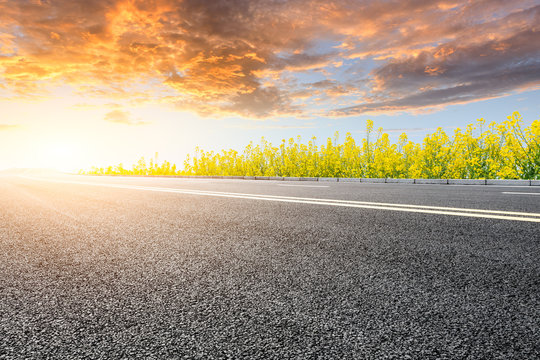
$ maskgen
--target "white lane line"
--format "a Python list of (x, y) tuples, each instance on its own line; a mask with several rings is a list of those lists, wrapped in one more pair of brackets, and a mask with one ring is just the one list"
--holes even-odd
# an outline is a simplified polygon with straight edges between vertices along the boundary
[(234, 193), (198, 190), (174, 188), (153, 187), (132, 185), (113, 184), (89, 182), (60, 180), (20, 176), (28, 179), (58, 183), (64, 183), (115, 188), (160, 192), (174, 193), (195, 195), (258, 200), (321, 205), (384, 210), (445, 215), (471, 217), (533, 222), (540, 222), (540, 213), (510, 212), (493, 210), (458, 208), (427, 206), (403, 204), (378, 203), (372, 202), (351, 201), (334, 199), (310, 198), (306, 198), (244, 193)]
[(304, 187), (321, 188), (327, 188), (330, 186), (324, 185), (301, 185), (277, 184), (277, 186), (292, 187)]
[(540, 192), (536, 193), (520, 192), (502, 192), (502, 194), (506, 194), (519, 195), (533, 195), (540, 196)]
[[(377, 206), (384, 206), (427, 209), (438, 210), (448, 211), (446, 210), (484, 213), (509, 215), (532, 216), (540, 217), (540, 213), (530, 213), (506, 211), (463, 208), (444, 207), (417, 205), (390, 203), (371, 202), (347, 200), (319, 198), (299, 197), (282, 196), (261, 194), (239, 193), (221, 192), (201, 190), (194, 190), (188, 189), (188, 191), (193, 191), (201, 193), (215, 194), (216, 193), (227, 195), (243, 195), (255, 198), (261, 197), (270, 198), (300, 200), (319, 201), (352, 204), (370, 205)], [(184, 189), (173, 188), (171, 190), (182, 190)]]

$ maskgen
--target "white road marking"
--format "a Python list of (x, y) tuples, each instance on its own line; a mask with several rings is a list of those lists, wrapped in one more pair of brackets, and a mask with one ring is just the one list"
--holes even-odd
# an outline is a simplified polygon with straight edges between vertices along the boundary
[(321, 188), (327, 188), (330, 186), (324, 185), (301, 185), (283, 184), (277, 184), (277, 186), (294, 187), (304, 187)]
[(403, 204), (382, 203), (318, 198), (307, 198), (245, 193), (236, 193), (212, 191), (174, 188), (154, 187), (131, 185), (61, 180), (21, 176), (28, 179), (58, 183), (64, 183), (115, 188), (135, 190), (174, 193), (196, 195), (257, 200), (320, 205), (385, 210), (419, 213), (484, 218), (508, 220), (532, 222), (536, 222), (540, 223), (540, 213), (530, 213), (480, 209), (458, 208)]
[(540, 192), (536, 193), (520, 192), (502, 192), (502, 194), (506, 194), (519, 195), (535, 195), (540, 196)]

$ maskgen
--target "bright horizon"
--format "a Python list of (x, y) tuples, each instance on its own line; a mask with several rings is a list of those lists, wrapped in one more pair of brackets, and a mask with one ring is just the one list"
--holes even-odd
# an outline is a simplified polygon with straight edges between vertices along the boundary
[(361, 140), (367, 118), (396, 138), (404, 131), (416, 142), (440, 126), (448, 133), (480, 118), (500, 123), (515, 110), (523, 115), (526, 126), (540, 117), (540, 4), (536, 1), (517, 1), (508, 3), (443, 1), (419, 3), (414, 1), (358, 2), (291, 1), (287, 2), (221, 1), (37, 1), (7, 1), (0, 1), (0, 169), (15, 167), (53, 168), (65, 171), (123, 163), (128, 166), (142, 156), (151, 157), (157, 152), (160, 158), (179, 164), (198, 146), (210, 150), (240, 148), (263, 137), (273, 143), (299, 135), (306, 141), (315, 135), (321, 144), (338, 130), (343, 138), (348, 131)]

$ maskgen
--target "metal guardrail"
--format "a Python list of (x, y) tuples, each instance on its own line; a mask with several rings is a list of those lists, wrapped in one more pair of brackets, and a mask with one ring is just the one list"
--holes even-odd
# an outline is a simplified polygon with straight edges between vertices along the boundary
[(413, 184), (460, 185), (493, 185), (516, 186), (540, 186), (540, 180), (504, 179), (406, 179), (384, 178), (343, 178), (321, 177), (285, 177), (263, 176), (244, 176), (194, 175), (102, 175), (94, 174), (91, 176), (114, 176), (137, 177), (152, 177), (175, 178), (208, 179), (226, 179), (249, 180), (295, 181), (308, 181), (331, 182), (378, 183)]

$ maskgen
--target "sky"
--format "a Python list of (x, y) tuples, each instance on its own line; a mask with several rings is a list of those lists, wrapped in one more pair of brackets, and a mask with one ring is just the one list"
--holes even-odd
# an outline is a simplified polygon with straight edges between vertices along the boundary
[(0, 169), (15, 167), (49, 167), (66, 171), (122, 163), (130, 165), (142, 156), (151, 157), (157, 152), (160, 159), (180, 164), (198, 146), (207, 150), (238, 149), (263, 137), (274, 143), (299, 135), (307, 141), (314, 135), (321, 144), (338, 130), (343, 138), (348, 131), (358, 140), (364, 136), (365, 121), (371, 119), (395, 139), (404, 131), (416, 142), (440, 126), (448, 133), (479, 118), (499, 122), (515, 111), (522, 113), (526, 125), (540, 118), (540, 1), (479, 0), (463, 1), (405, 0), (369, 1), (265, 0), (0, 0)]

